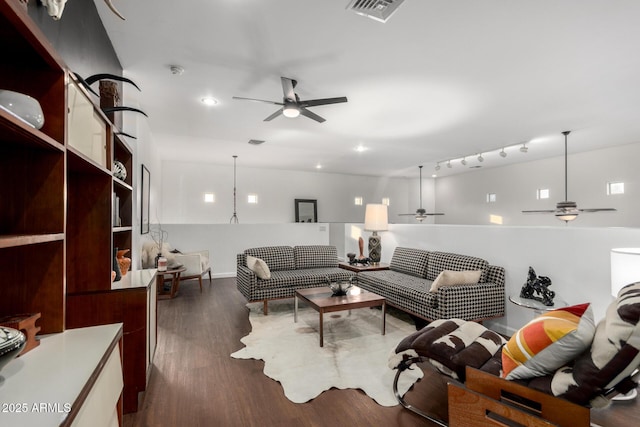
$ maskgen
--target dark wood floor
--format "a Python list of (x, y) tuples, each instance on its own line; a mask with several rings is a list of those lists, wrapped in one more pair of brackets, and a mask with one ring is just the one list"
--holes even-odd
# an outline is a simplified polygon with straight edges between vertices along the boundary
[[(214, 280), (212, 285), (205, 281), (201, 295), (196, 281), (184, 282), (176, 299), (158, 301), (158, 345), (149, 385), (140, 410), (124, 417), (124, 427), (213, 426), (332, 426), (429, 426), (434, 425), (398, 405), (390, 408), (380, 406), (359, 390), (329, 390), (307, 404), (294, 404), (285, 397), (279, 384), (262, 373), (263, 361), (231, 359), (230, 354), (244, 346), (239, 340), (251, 330), (244, 298), (238, 293), (234, 278)], [(446, 415), (445, 383), (439, 375), (425, 371), (425, 376), (408, 395), (407, 400), (421, 408), (439, 412), (441, 417)], [(640, 416), (640, 405), (637, 401), (615, 403), (612, 409), (592, 412), (592, 421), (602, 426), (619, 426), (636, 425)]]

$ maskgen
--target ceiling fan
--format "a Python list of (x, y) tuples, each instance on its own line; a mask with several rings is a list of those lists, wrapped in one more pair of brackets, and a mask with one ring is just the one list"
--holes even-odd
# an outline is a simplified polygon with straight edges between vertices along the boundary
[(526, 213), (553, 213), (559, 219), (568, 222), (577, 218), (580, 212), (590, 212), (613, 211), (617, 210), (614, 208), (601, 208), (579, 209), (577, 207), (577, 203), (572, 201), (568, 201), (567, 189), (568, 185), (567, 172), (567, 138), (571, 131), (563, 131), (565, 151), (564, 157), (565, 173), (565, 200), (557, 203), (556, 205), (556, 209), (552, 210), (526, 210), (521, 212)]
[(399, 216), (415, 216), (416, 220), (422, 222), (427, 216), (444, 215), (444, 213), (427, 213), (425, 209), (422, 208), (422, 171), (423, 165), (419, 166), (420, 177), (419, 186), (420, 202), (420, 206), (415, 213), (399, 214)]
[(270, 121), (282, 114), (286, 117), (293, 118), (303, 115), (320, 123), (326, 121), (322, 117), (308, 110), (307, 107), (313, 107), (323, 105), (347, 102), (347, 97), (342, 97), (308, 100), (300, 100), (299, 96), (294, 91), (298, 81), (285, 77), (281, 77), (281, 81), (284, 95), (282, 102), (278, 102), (251, 98), (239, 97), (234, 96), (233, 99), (253, 101), (279, 105), (283, 107), (263, 120)]

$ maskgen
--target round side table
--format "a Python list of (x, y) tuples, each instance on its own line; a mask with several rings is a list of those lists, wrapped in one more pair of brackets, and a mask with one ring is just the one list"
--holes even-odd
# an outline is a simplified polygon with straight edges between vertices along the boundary
[(560, 308), (568, 306), (567, 302), (558, 296), (556, 295), (554, 299), (554, 303), (552, 306), (548, 306), (539, 301), (538, 300), (520, 297), (520, 295), (510, 295), (509, 300), (513, 303), (519, 306), (534, 310), (536, 316), (541, 314), (546, 311), (551, 311)]
[[(157, 285), (158, 299), (171, 299), (175, 297), (177, 293), (179, 288), (180, 276), (182, 272), (186, 271), (186, 267), (182, 266), (177, 268), (172, 269), (168, 269), (165, 271), (157, 271), (156, 275)], [(164, 284), (165, 280), (171, 280), (171, 286), (169, 291), (164, 291)], [(169, 276), (171, 277), (164, 277)]]

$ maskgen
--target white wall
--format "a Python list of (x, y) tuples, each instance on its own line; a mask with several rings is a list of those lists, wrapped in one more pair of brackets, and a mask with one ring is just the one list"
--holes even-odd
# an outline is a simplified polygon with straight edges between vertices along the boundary
[[(608, 303), (612, 300), (610, 293), (610, 249), (617, 247), (640, 247), (640, 228), (545, 227), (442, 225), (396, 225), (390, 226), (389, 232), (382, 232), (382, 262), (389, 262), (395, 248), (399, 246), (451, 252), (480, 257), (492, 264), (504, 267), (506, 272), (506, 295), (518, 294), (527, 277), (528, 267), (532, 266), (538, 275), (550, 276), (552, 282), (552, 291), (572, 305), (584, 302), (592, 302), (596, 319), (603, 318)], [(488, 327), (510, 335), (534, 316), (532, 311), (506, 302), (506, 317), (487, 322)], [(362, 224), (345, 224), (343, 248), (348, 252), (358, 252), (358, 238), (363, 235), (365, 246), (370, 233), (362, 231)]]
[[(561, 227), (565, 225), (551, 214), (522, 214), (521, 210), (554, 209), (557, 202), (564, 200), (564, 157), (557, 157), (549, 159), (515, 164), (503, 167), (475, 171), (437, 179), (435, 185), (436, 208), (447, 215), (436, 218), (438, 224), (490, 224), (490, 215), (501, 216), (504, 225), (540, 225)], [(614, 207), (618, 212), (583, 213), (570, 226), (617, 226), (640, 227), (640, 216), (637, 211), (640, 198), (640, 170), (636, 163), (640, 156), (640, 143), (574, 154), (568, 156), (568, 190), (569, 200), (577, 202), (579, 208), (591, 208)], [(623, 181), (625, 185), (625, 195), (606, 196), (606, 184), (611, 181)], [(550, 198), (546, 200), (536, 200), (537, 188), (550, 188)], [(498, 202), (486, 203), (486, 193), (496, 193)]]
[[(391, 222), (407, 223), (412, 217), (398, 217), (399, 213), (415, 212), (418, 206), (418, 180), (399, 178), (387, 178), (316, 172), (306, 172), (243, 167), (240, 161), (237, 170), (237, 213), (240, 223), (288, 223), (294, 221), (294, 199), (316, 199), (318, 203), (318, 220), (322, 222), (336, 222), (363, 221), (366, 203), (380, 203), (383, 197), (390, 197), (389, 216)], [(228, 224), (233, 212), (233, 165), (220, 165), (201, 163), (163, 161), (162, 166), (162, 190), (163, 200), (161, 221), (165, 223), (182, 224)], [(433, 179), (424, 179), (423, 204), (428, 209), (433, 209)], [(257, 194), (260, 202), (256, 205), (247, 204), (247, 196), (251, 193)], [(215, 203), (204, 203), (203, 196), (205, 192), (215, 193)], [(363, 197), (363, 206), (355, 206), (354, 201), (356, 196)]]

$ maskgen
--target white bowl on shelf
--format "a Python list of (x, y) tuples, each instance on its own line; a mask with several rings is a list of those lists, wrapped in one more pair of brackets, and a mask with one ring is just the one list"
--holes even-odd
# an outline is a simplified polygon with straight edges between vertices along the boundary
[(44, 115), (39, 102), (35, 99), (27, 95), (18, 92), (0, 89), (0, 106), (5, 110), (35, 128), (40, 129), (44, 124)]

